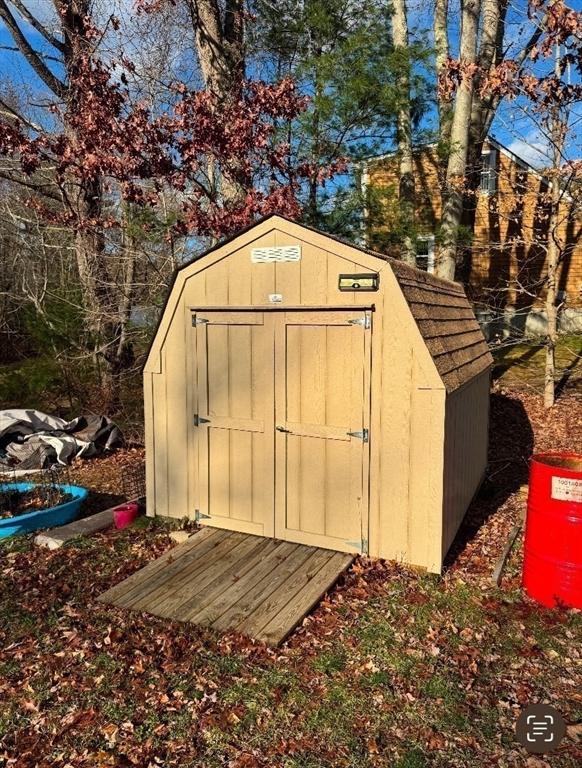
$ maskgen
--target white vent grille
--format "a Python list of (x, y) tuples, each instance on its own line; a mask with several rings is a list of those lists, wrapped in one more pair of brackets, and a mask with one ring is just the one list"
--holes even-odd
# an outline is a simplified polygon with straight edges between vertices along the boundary
[(295, 262), (300, 261), (301, 257), (301, 246), (296, 245), (291, 246), (256, 248), (252, 249), (251, 254), (251, 263)]

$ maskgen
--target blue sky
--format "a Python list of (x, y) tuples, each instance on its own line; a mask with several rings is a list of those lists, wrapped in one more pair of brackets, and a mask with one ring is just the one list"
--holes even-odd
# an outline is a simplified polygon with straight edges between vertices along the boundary
[[(549, 148), (545, 130), (531, 110), (531, 106), (525, 99), (502, 102), (495, 119), (491, 133), (505, 146), (528, 162), (537, 167), (547, 164)], [(509, 4), (506, 28), (506, 42), (508, 46), (508, 59), (517, 54), (530, 36), (534, 27), (527, 15), (527, 0), (517, 0)], [(426, 0), (408, 0), (408, 7), (411, 27), (418, 38), (433, 43), (430, 31), (432, 23), (432, 3), (426, 3)], [(566, 154), (569, 159), (582, 158), (582, 104), (571, 110), (570, 121), (571, 128), (568, 138)], [(450, 0), (450, 8), (453, 20), (449, 30), (451, 55), (458, 55), (459, 0)], [(535, 73), (539, 76), (553, 67), (553, 61), (544, 60), (534, 66)], [(569, 4), (574, 10), (582, 11), (582, 0), (570, 0)]]

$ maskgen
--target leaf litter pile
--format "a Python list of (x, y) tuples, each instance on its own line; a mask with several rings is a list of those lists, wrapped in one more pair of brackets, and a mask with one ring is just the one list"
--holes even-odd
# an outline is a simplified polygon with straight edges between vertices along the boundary
[[(274, 767), (293, 768), (385, 766), (392, 768), (511, 766), (564, 768), (582, 765), (582, 613), (540, 608), (524, 597), (519, 588), (522, 552), (518, 543), (510, 558), (499, 590), (490, 585), (490, 574), (507, 534), (523, 510), (528, 457), (534, 449), (572, 449), (582, 430), (582, 401), (566, 396), (547, 414), (538, 395), (497, 392), (492, 395), (492, 441), (489, 476), (460, 533), (442, 579), (398, 565), (360, 559), (283, 647), (274, 651), (235, 634), (223, 636), (191, 626), (113, 608), (96, 602), (98, 595), (170, 547), (169, 525), (150, 520), (120, 532), (107, 532), (53, 552), (33, 548), (29, 538), (12, 539), (2, 546), (0, 603), (0, 766), (133, 766)], [(565, 716), (569, 731), (559, 748), (548, 756), (530, 756), (514, 741), (514, 724), (523, 706), (540, 701), (551, 703)], [(136, 462), (142, 453), (128, 451), (86, 465), (84, 482), (106, 497), (118, 495), (123, 462)]]

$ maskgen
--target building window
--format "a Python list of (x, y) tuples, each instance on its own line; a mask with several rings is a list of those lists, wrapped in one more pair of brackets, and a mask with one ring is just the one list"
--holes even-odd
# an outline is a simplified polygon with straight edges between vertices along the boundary
[(480, 187), (481, 191), (487, 194), (494, 194), (497, 190), (497, 151), (494, 149), (490, 149), (483, 152), (481, 156), (481, 180)]
[(435, 237), (432, 235), (423, 235), (416, 238), (416, 267), (429, 273), (433, 273), (435, 265)]

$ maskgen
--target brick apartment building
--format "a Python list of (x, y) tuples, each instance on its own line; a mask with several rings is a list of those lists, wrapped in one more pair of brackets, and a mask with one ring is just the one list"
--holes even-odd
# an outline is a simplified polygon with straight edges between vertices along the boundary
[[(510, 330), (516, 332), (543, 333), (545, 323), (543, 307), (546, 272), (546, 250), (549, 234), (548, 198), (549, 183), (542, 174), (491, 137), (484, 147), (482, 158), (481, 185), (475, 200), (475, 224), (472, 238), (466, 232), (467, 242), (457, 276), (463, 281), (489, 336), (504, 335)], [(563, 245), (558, 276), (558, 297), (561, 305), (560, 326), (563, 331), (582, 331), (582, 216), (580, 207), (565, 192), (560, 211), (559, 241)], [(438, 255), (438, 228), (441, 212), (441, 179), (435, 145), (424, 145), (415, 152), (417, 266), (432, 272)], [(365, 235), (368, 247), (389, 253), (395, 247), (389, 240), (396, 218), (397, 162), (394, 153), (366, 160), (362, 169), (362, 187), (377, 194), (379, 213), (368, 216)]]

